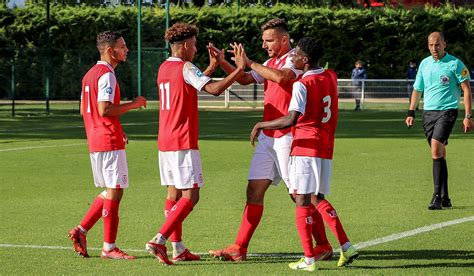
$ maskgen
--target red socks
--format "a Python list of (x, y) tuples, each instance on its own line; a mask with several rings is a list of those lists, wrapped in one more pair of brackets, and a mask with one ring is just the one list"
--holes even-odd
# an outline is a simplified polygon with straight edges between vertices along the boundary
[(104, 225), (104, 242), (111, 244), (115, 243), (117, 235), (118, 230), (119, 218), (118, 214), (120, 201), (117, 201), (106, 199), (105, 198), (103, 206), (102, 214)]
[(102, 212), (104, 201), (104, 199), (100, 197), (96, 197), (91, 205), (90, 209), (88, 211), (85, 215), (80, 224), (85, 230), (89, 231), (95, 224), (100, 218), (102, 216)]
[(238, 245), (242, 248), (247, 249), (252, 236), (258, 225), (260, 221), (263, 214), (263, 205), (250, 204), (248, 202), (245, 208), (241, 224), (237, 237), (234, 243)]
[(312, 218), (312, 214), (314, 210), (314, 205), (308, 206), (296, 206), (296, 226), (302, 245), (304, 252), (305, 257), (314, 257), (313, 249), (312, 236), (312, 225), (313, 223)]
[(169, 213), (164, 223), (159, 232), (167, 239), (168, 239), (175, 230), (178, 225), (182, 225), (182, 223), (192, 210), (193, 206), (192, 202), (188, 199), (182, 197), (173, 207)]
[(349, 241), (338, 217), (336, 211), (333, 207), (328, 201), (324, 200), (322, 200), (316, 207), (318, 211), (333, 233), (336, 237), (339, 242), (340, 245), (342, 245)]
[(313, 218), (312, 234), (316, 242), (316, 245), (320, 245), (323, 246), (328, 244), (329, 242), (327, 238), (324, 224), (323, 219), (320, 213), (314, 208), (313, 207), (312, 220)]
[[(182, 241), (182, 221), (181, 223), (177, 224), (174, 230), (171, 234), (169, 238), (170, 241), (173, 242), (178, 242)], [(177, 202), (178, 201), (175, 201), (167, 199), (165, 203), (165, 218), (168, 218), (168, 215), (172, 208)]]

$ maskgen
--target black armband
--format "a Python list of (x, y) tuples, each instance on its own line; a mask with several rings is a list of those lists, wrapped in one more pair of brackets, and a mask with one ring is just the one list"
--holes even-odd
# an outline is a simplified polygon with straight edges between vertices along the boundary
[(407, 117), (411, 117), (415, 118), (415, 111), (413, 110), (408, 110), (407, 115)]

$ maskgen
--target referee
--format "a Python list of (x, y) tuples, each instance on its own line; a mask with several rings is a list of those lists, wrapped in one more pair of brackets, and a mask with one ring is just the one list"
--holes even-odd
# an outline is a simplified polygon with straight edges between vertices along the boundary
[(433, 161), (433, 173), (434, 191), (432, 199), (428, 207), (429, 210), (439, 210), (445, 207), (452, 207), (448, 192), (448, 173), (446, 159), (446, 146), (448, 143), (448, 139), (458, 115), (458, 108), (460, 95), (462, 90), (464, 98), (465, 114), (463, 122), (463, 127), (464, 133), (469, 132), (472, 126), (471, 93), (469, 71), (462, 61), (455, 57), (445, 52), (446, 44), (443, 34), (440, 32), (433, 32), (428, 37), (428, 45), (431, 55), (422, 60), (415, 80), (414, 87), (407, 116), (405, 121), (408, 127), (413, 126), (415, 119), (415, 109), (423, 93), (424, 101), (423, 124), (424, 132), (431, 149), (431, 154)]

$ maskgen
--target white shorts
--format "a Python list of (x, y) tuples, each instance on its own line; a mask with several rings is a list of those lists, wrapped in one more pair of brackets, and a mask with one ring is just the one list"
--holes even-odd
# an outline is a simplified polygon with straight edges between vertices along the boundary
[(297, 156), (290, 156), (289, 168), (290, 178), (289, 194), (328, 194), (330, 190), (330, 181), (332, 170), (332, 160), (328, 159), (323, 159), (315, 157)]
[(279, 138), (275, 138), (267, 136), (261, 131), (258, 138), (258, 143), (255, 150), (248, 175), (248, 180), (256, 180), (267, 179), (271, 180), (273, 185), (278, 185), (282, 179), (288, 187), (289, 183), (288, 170), (289, 155), (293, 138), (291, 132)]
[(126, 154), (125, 150), (113, 150), (115, 151), (95, 152), (91, 152), (90, 157), (94, 181), (96, 187), (119, 189), (127, 188), (129, 186), (128, 179), (128, 170)]
[(174, 185), (176, 189), (186, 189), (202, 187), (204, 184), (202, 173), (202, 166), (199, 150), (180, 150), (178, 151), (159, 151), (158, 153), (160, 177), (162, 186)]

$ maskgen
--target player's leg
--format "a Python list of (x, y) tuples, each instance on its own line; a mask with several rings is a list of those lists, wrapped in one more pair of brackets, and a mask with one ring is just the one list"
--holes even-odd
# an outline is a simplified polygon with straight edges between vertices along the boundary
[(91, 206), (81, 221), (79, 225), (69, 231), (68, 236), (73, 242), (74, 249), (80, 256), (85, 257), (89, 257), (87, 250), (87, 241), (86, 236), (88, 232), (102, 216), (102, 212), (104, 200), (106, 195), (106, 191), (104, 191), (96, 197), (92, 203)]
[(102, 258), (115, 259), (134, 259), (135, 257), (129, 255), (118, 248), (115, 243), (118, 231), (119, 219), (119, 210), (120, 204), (125, 188), (128, 188), (128, 169), (125, 150), (115, 150), (117, 151), (103, 152), (100, 153), (102, 164), (102, 174), (105, 184), (107, 193), (103, 205), (102, 215), (104, 226), (104, 241), (101, 256)]
[[(195, 150), (185, 150), (174, 152), (160, 152), (160, 172), (162, 185), (174, 183), (174, 188), (167, 187), (172, 199), (175, 189), (177, 194), (181, 194), (178, 201), (172, 207), (168, 213), (164, 223), (156, 236), (147, 243), (146, 247), (147, 251), (154, 255), (161, 262), (168, 265), (173, 263), (167, 258), (165, 243), (176, 230), (182, 228), (182, 223), (192, 210), (199, 200), (199, 191), (204, 183), (202, 176), (202, 166), (199, 151)], [(192, 260), (199, 260), (200, 256), (192, 254), (186, 248), (181, 252), (174, 252), (174, 257), (175, 261)], [(173, 198), (177, 199), (177, 196)]]
[(340, 252), (340, 258), (338, 262), (338, 266), (345, 266), (351, 263), (354, 259), (358, 257), (358, 253), (351, 244), (343, 227), (339, 217), (335, 209), (330, 202), (325, 199), (325, 194), (329, 194), (330, 190), (330, 181), (332, 173), (332, 160), (328, 159), (321, 159), (320, 176), (320, 183), (316, 197), (316, 208), (338, 241), (341, 247)]
[(314, 207), (311, 201), (311, 196), (318, 190), (319, 182), (320, 182), (319, 175), (320, 159), (311, 157), (291, 156), (289, 160), (289, 184), (288, 188), (289, 193), (294, 195), (296, 206), (296, 213), (295, 220), (298, 233), (304, 252), (304, 258), (296, 262), (290, 263), (289, 265), (290, 269), (312, 271), (316, 269), (312, 238), (312, 228), (316, 226), (312, 218), (314, 211)]
[(289, 266), (292, 269), (298, 270), (313, 271), (316, 269), (315, 261), (313, 249), (312, 236), (312, 226), (313, 228), (312, 214), (314, 211), (314, 207), (311, 203), (311, 193), (306, 194), (296, 194), (295, 198), (296, 204), (296, 210), (295, 219), (297, 231), (303, 248), (304, 254), (304, 258), (296, 262), (290, 263)]

